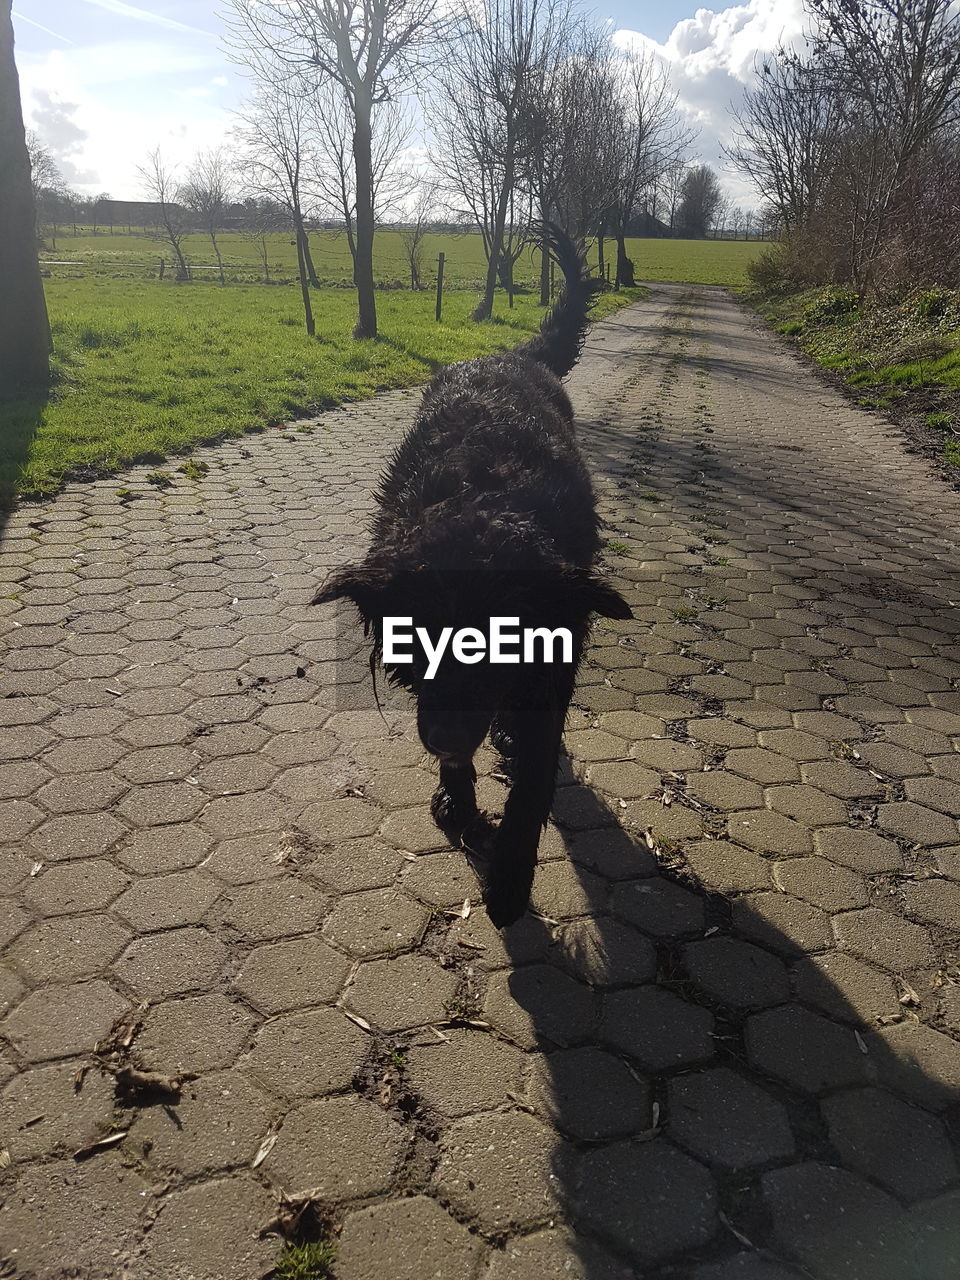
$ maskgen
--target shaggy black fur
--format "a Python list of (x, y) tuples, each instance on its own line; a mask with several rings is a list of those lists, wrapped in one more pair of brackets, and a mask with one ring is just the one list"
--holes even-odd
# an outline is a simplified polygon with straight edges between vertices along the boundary
[[(592, 571), (600, 546), (593, 488), (576, 443), (571, 405), (560, 381), (577, 361), (596, 284), (588, 279), (581, 250), (552, 225), (545, 237), (565, 276), (565, 291), (535, 337), (512, 352), (448, 366), (428, 385), (417, 417), (380, 482), (371, 546), (363, 562), (339, 570), (316, 596), (315, 603), (346, 597), (354, 603), (380, 652), (384, 616), (410, 617), (435, 639), (443, 627), (476, 627), (488, 634), (491, 615), (519, 617), (521, 627), (569, 628), (575, 640), (572, 663), (463, 665), (447, 652), (434, 679), (426, 681), (424, 661), (389, 668), (390, 679), (417, 694), (418, 729), (425, 748), (440, 759), (440, 784), (431, 804), (435, 821), (449, 837), (474, 851), (485, 842), (485, 902), (492, 922), (502, 928), (527, 910), (540, 835), (550, 812), (565, 718), (592, 611), (613, 618), (631, 617), (627, 603)], [(473, 757), (488, 732), (514, 781), (495, 837), (476, 808)]]

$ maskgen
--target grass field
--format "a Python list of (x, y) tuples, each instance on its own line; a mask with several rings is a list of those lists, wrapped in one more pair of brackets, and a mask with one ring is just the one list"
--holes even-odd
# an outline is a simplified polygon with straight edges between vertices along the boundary
[[(763, 247), (758, 242), (633, 239), (627, 242), (639, 281), (674, 281), (738, 286), (746, 283), (745, 267)], [(160, 255), (170, 262), (170, 250), (150, 236), (86, 232), (78, 236), (57, 236), (55, 252), (50, 246), (42, 257), (70, 266), (54, 265), (49, 268), (55, 279), (80, 272), (139, 277), (157, 273)], [(458, 235), (427, 235), (423, 253), (425, 279), (434, 280), (438, 252), (446, 254), (445, 278), (453, 287), (478, 288), (486, 269), (479, 234)], [(318, 277), (323, 284), (350, 286), (351, 261), (344, 233), (320, 231), (309, 235)], [(377, 234), (375, 270), (378, 281), (388, 286), (407, 285), (409, 273), (400, 232), (382, 231)], [(259, 281), (261, 269), (254, 242), (240, 233), (228, 233), (219, 239), (228, 278)], [(296, 273), (296, 248), (289, 235), (277, 234), (268, 237), (268, 259), (272, 276), (289, 282)], [(190, 234), (183, 242), (184, 255), (192, 266), (208, 266), (215, 261), (208, 237)], [(534, 252), (522, 254), (515, 272), (517, 283), (532, 288), (539, 279), (539, 258)], [(198, 280), (216, 281), (216, 272), (197, 271)], [(611, 241), (607, 247), (608, 259), (616, 247)], [(597, 255), (594, 246), (589, 259), (595, 264)]]
[[(351, 337), (356, 305), (352, 291), (329, 288), (313, 292), (318, 336), (313, 341), (305, 335), (298, 288), (239, 285), (224, 288), (91, 278), (45, 281), (54, 338), (57, 384), (48, 403), (16, 402), (0, 406), (0, 491), (39, 497), (53, 492), (67, 474), (102, 475), (136, 460), (158, 460), (204, 441), (268, 426), (341, 402), (363, 398), (379, 390), (422, 384), (444, 363), (514, 346), (538, 326), (543, 313), (530, 296), (519, 296), (512, 312), (498, 297), (496, 320), (478, 325), (468, 320), (476, 292), (459, 290), (445, 295), (443, 324), (436, 324), (432, 294), (385, 290), (378, 298), (381, 339), (356, 342)], [(601, 296), (595, 313), (600, 316), (644, 294), (642, 289)]]
[[(468, 319), (485, 269), (479, 235), (428, 236), (424, 248), (424, 281), (433, 282), (437, 252), (446, 254), (444, 323), (435, 324), (433, 291), (415, 293), (404, 287), (408, 274), (400, 232), (380, 232), (376, 240), (381, 340), (356, 342), (350, 337), (356, 314), (348, 248), (343, 233), (312, 232), (311, 242), (318, 275), (327, 287), (312, 291), (318, 334), (313, 342), (304, 334), (299, 290), (293, 282), (296, 248), (285, 234), (270, 237), (269, 258), (276, 285), (260, 284), (256, 244), (237, 232), (222, 236), (221, 246), (230, 285), (220, 289), (214, 273), (198, 271), (191, 286), (156, 280), (159, 256), (170, 252), (150, 237), (88, 232), (58, 238), (42, 256), (52, 261), (45, 284), (55, 344), (56, 385), (47, 403), (21, 402), (0, 406), (0, 498), (18, 493), (36, 497), (52, 494), (67, 475), (104, 475), (136, 460), (158, 460), (221, 436), (240, 434), (386, 389), (421, 384), (442, 364), (513, 346), (538, 326), (542, 314), (533, 292), (539, 277), (539, 255), (523, 254), (515, 274), (520, 291), (512, 310), (498, 291), (495, 321), (477, 325)], [(760, 248), (755, 242), (636, 240), (628, 242), (639, 280), (742, 285), (746, 265)], [(198, 266), (213, 260), (208, 239), (194, 234), (183, 242), (188, 261)], [(601, 295), (595, 313), (598, 318), (644, 294), (639, 290)]]

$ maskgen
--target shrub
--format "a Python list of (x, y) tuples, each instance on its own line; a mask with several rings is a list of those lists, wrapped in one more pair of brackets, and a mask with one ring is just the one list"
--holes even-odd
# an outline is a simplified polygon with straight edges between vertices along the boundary
[(762, 293), (773, 294), (786, 291), (794, 286), (793, 275), (788, 258), (781, 245), (775, 245), (766, 248), (746, 266), (746, 275), (751, 285)]
[(849, 288), (838, 286), (829, 286), (818, 291), (811, 301), (805, 306), (805, 313), (808, 319), (814, 322), (826, 321), (855, 314), (860, 308), (860, 298), (856, 291)]
[(938, 288), (929, 288), (918, 294), (914, 300), (914, 312), (918, 319), (929, 321), (938, 321), (945, 316), (954, 299), (950, 291)]

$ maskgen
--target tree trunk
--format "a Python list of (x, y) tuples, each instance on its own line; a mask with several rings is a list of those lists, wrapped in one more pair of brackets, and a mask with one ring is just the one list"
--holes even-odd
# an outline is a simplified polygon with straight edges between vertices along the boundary
[(308, 336), (313, 337), (315, 333), (315, 325), (310, 296), (307, 275), (307, 270), (303, 244), (301, 237), (297, 234), (296, 239), (300, 287), (305, 316), (305, 325)]
[(550, 259), (548, 251), (545, 248), (541, 250), (540, 273), (540, 295), (539, 302), (540, 306), (545, 307), (550, 306)]
[(605, 280), (605, 252), (604, 229), (603, 222), (598, 226), (597, 237), (598, 267), (599, 279)]
[(616, 287), (634, 287), (635, 282), (633, 262), (627, 255), (625, 245), (625, 238), (622, 229), (619, 229), (617, 235)]
[[(484, 292), (472, 315), (473, 320), (477, 321), (492, 318), (494, 293), (502, 251), (507, 211), (513, 183), (513, 169), (511, 157), (508, 153), (504, 174), (504, 179), (495, 214), (495, 219), (492, 233)], [(511, 147), (510, 138), (506, 146)]]
[(375, 338), (377, 334), (377, 320), (373, 265), (374, 223), (372, 163), (371, 152), (371, 104), (369, 94), (363, 90), (356, 95), (355, 124), (353, 147), (356, 182), (356, 246), (355, 277), (358, 305), (358, 319), (354, 331), (354, 338)]
[(216, 259), (219, 275), (220, 285), (225, 287), (225, 279), (222, 258), (218, 245), (216, 235), (212, 230), (211, 232), (211, 239), (214, 252)]
[(23, 387), (45, 385), (49, 377), (50, 332), (37, 253), (36, 219), (14, 53), (14, 40), (11, 15), (12, 0), (0, 0), (0, 173), (4, 174), (0, 189), (0, 387), (0, 397)]

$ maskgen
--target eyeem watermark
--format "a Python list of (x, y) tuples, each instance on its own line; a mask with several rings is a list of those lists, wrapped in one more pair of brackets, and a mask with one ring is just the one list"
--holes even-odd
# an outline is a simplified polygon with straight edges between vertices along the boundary
[[(425, 627), (413, 627), (413, 617), (387, 616), (382, 619), (382, 654), (385, 665), (414, 663), (413, 645), (419, 643), (427, 660), (425, 679), (433, 679), (448, 648), (455, 660), (466, 665), (474, 665), (486, 659), (495, 664), (573, 662), (573, 640), (571, 631), (566, 628), (520, 628), (518, 617), (490, 617), (489, 635), (477, 628), (442, 628), (435, 642)], [(555, 656), (559, 644), (560, 657)]]

